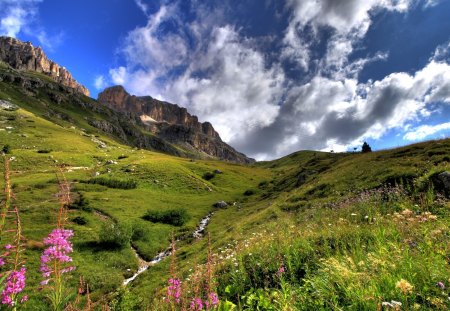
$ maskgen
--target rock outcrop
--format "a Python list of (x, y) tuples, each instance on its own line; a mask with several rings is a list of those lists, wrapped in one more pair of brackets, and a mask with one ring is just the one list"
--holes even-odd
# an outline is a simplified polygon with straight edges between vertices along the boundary
[(124, 113), (134, 114), (140, 118), (147, 130), (161, 138), (170, 142), (195, 151), (200, 151), (208, 155), (224, 160), (241, 163), (250, 163), (255, 161), (238, 152), (230, 146), (223, 142), (218, 134), (209, 122), (200, 123), (197, 117), (188, 113), (187, 109), (177, 105), (157, 100), (149, 96), (138, 97), (127, 93), (125, 89), (121, 86), (115, 86), (105, 89), (98, 97), (99, 102)]
[(35, 47), (29, 42), (23, 42), (15, 38), (0, 36), (0, 60), (15, 69), (21, 71), (33, 71), (45, 74), (49, 76), (62, 85), (70, 87), (87, 96), (90, 95), (89, 90), (84, 86), (78, 83), (65, 68), (50, 60), (48, 58), (40, 47)]

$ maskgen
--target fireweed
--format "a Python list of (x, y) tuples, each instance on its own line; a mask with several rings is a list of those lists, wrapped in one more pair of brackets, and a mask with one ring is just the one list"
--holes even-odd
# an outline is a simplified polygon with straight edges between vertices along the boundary
[[(1, 304), (16, 310), (19, 304), (24, 302), (29, 299), (26, 295), (20, 296), (26, 285), (26, 282), (24, 262), (20, 256), (23, 250), (22, 239), (22, 230), (19, 212), (17, 206), (11, 207), (13, 197), (10, 180), (9, 159), (4, 156), (4, 162), (5, 198), (1, 210), (1, 218), (0, 229), (2, 242), (8, 239), (9, 234), (13, 235), (11, 239), (12, 243), (4, 245), (4, 252), (0, 255), (1, 281)], [(11, 216), (11, 222), (6, 222), (8, 216)], [(13, 227), (8, 228), (9, 224)]]
[(73, 251), (72, 244), (70, 240), (73, 236), (73, 230), (63, 229), (67, 219), (67, 206), (70, 202), (70, 187), (61, 170), (61, 178), (59, 179), (60, 191), (59, 195), (60, 205), (56, 227), (43, 241), (47, 247), (44, 251), (41, 257), (41, 266), (40, 270), (44, 279), (41, 283), (42, 286), (46, 286), (51, 289), (47, 295), (49, 299), (53, 310), (63, 310), (70, 297), (65, 290), (65, 282), (64, 275), (69, 272), (75, 270), (75, 266), (71, 265), (72, 259), (69, 255)]
[(215, 286), (213, 268), (213, 261), (212, 257), (210, 236), (208, 236), (208, 256), (206, 265), (198, 266), (191, 277), (191, 278), (186, 279), (182, 287), (182, 283), (175, 273), (175, 244), (172, 240), (172, 252), (170, 270), (171, 277), (168, 279), (167, 296), (163, 299), (169, 304), (170, 310), (193, 310), (197, 311), (204, 310), (212, 310), (219, 306), (219, 300), (218, 296), (214, 290)]

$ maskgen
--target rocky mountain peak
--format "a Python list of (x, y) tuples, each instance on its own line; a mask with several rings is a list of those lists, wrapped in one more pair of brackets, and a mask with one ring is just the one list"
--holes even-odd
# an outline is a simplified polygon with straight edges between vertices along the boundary
[(116, 110), (137, 115), (145, 125), (146, 129), (159, 137), (172, 143), (178, 144), (220, 159), (242, 163), (250, 163), (255, 161), (238, 152), (230, 146), (223, 142), (218, 134), (209, 122), (199, 123), (197, 116), (190, 114), (186, 108), (173, 104), (155, 99), (150, 96), (137, 96), (131, 95), (121, 86), (114, 86), (106, 89), (98, 95), (98, 101)]
[(84, 86), (80, 84), (75, 80), (67, 69), (48, 59), (48, 58), (40, 47), (35, 47), (29, 42), (23, 42), (14, 38), (4, 36), (0, 36), (0, 60), (17, 70), (24, 71), (33, 71), (45, 74), (49, 76), (59, 83), (72, 88), (88, 97), (90, 95), (89, 90)]

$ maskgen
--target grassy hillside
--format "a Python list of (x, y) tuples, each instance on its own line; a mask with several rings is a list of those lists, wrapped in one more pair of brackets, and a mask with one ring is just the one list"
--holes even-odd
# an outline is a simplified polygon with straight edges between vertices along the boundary
[[(58, 182), (56, 174), (61, 166), (71, 187), (72, 202), (70, 206), (68, 228), (74, 230), (74, 263), (78, 268), (70, 274), (71, 291), (76, 292), (79, 276), (84, 276), (97, 310), (108, 304), (113, 310), (178, 309), (182, 306), (162, 302), (171, 268), (183, 282), (182, 302), (189, 304), (196, 288), (204, 288), (206, 271), (199, 278), (195, 272), (210, 268), (215, 272), (208, 285), (218, 293), (222, 310), (266, 310), (368, 310), (388, 308), (445, 310), (449, 309), (448, 289), (450, 285), (450, 219), (448, 202), (430, 182), (437, 173), (450, 170), (450, 140), (432, 141), (392, 150), (368, 153), (331, 153), (301, 151), (278, 160), (246, 166), (211, 160), (194, 160), (128, 147), (118, 136), (105, 134), (86, 122), (91, 118), (104, 118), (105, 112), (97, 113), (91, 108), (83, 110), (78, 102), (71, 104), (70, 100), (59, 105), (42, 93), (26, 93), (18, 85), (2, 81), (0, 85), (0, 98), (21, 107), (15, 111), (0, 110), (0, 149), (9, 144), (13, 188), (23, 227), (27, 273), (27, 293), (31, 299), (22, 306), (26, 310), (48, 310), (44, 291), (37, 291), (40, 282), (39, 259), (44, 247), (42, 240), (54, 228), (58, 210)], [(169, 246), (172, 236), (177, 240), (175, 263), (168, 258), (140, 275), (126, 289), (120, 284), (137, 270), (139, 262), (130, 246), (134, 247), (142, 258), (149, 260)], [(214, 210), (207, 231), (211, 237), (209, 261), (207, 238), (193, 239), (192, 234), (200, 220)], [(165, 211), (174, 211), (183, 217), (178, 225), (150, 221), (143, 218)], [(220, 210), (212, 206), (220, 200), (230, 205)], [(2, 237), (3, 246), (9, 237)]]

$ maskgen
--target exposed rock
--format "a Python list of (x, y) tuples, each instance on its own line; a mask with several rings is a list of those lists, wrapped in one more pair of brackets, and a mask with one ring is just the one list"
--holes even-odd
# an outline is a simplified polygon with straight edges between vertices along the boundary
[(228, 204), (224, 201), (220, 201), (216, 202), (213, 206), (217, 208), (224, 208), (228, 207)]
[(115, 86), (106, 89), (99, 94), (98, 101), (121, 112), (137, 115), (144, 124), (146, 129), (164, 140), (176, 144), (181, 145), (186, 148), (203, 152), (208, 155), (221, 159), (241, 163), (251, 163), (255, 161), (247, 157), (222, 141), (219, 135), (209, 122), (200, 123), (197, 117), (188, 113), (187, 109), (177, 105), (157, 100), (149, 96), (138, 97), (127, 93), (125, 89), (121, 86)]
[(29, 42), (23, 42), (14, 38), (4, 36), (0, 36), (0, 60), (17, 70), (24, 71), (33, 71), (45, 74), (49, 76), (59, 83), (72, 88), (88, 97), (90, 95), (89, 90), (84, 86), (78, 83), (67, 70), (67, 69), (48, 59), (48, 58), (40, 47), (35, 47)]
[(223, 172), (221, 170), (217, 169), (213, 171), (215, 175), (216, 174), (222, 174)]
[(443, 172), (435, 174), (430, 177), (430, 179), (436, 191), (442, 193), (447, 197), (450, 197), (450, 172), (445, 171), (447, 172)]
[(0, 100), (0, 108), (4, 110), (10, 111), (14, 111), (18, 109), (20, 108), (17, 105), (13, 104), (8, 101), (4, 100)]

